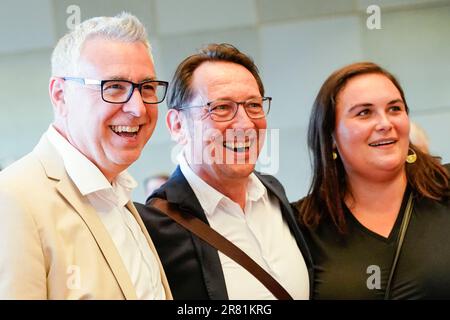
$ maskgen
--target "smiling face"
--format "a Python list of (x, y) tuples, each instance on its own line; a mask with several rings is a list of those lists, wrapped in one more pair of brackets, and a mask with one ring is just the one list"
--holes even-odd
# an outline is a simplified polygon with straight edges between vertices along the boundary
[(365, 74), (351, 78), (337, 95), (336, 108), (336, 123), (334, 137), (337, 149), (347, 174), (350, 178), (354, 175), (373, 178), (381, 177), (385, 174), (397, 173), (404, 169), (409, 143), (409, 119), (406, 111), (406, 107), (400, 93), (393, 83), (385, 76), (381, 74)]
[[(94, 85), (84, 85), (71, 81), (64, 81), (64, 101), (57, 115), (55, 123), (58, 130), (69, 142), (97, 166), (110, 181), (139, 158), (142, 150), (152, 134), (156, 124), (158, 113), (157, 105), (144, 104), (139, 91), (135, 89), (129, 101), (122, 104), (111, 104), (102, 100), (100, 86)], [(120, 79), (136, 82), (155, 78), (155, 71), (147, 49), (142, 42), (128, 43), (97, 38), (86, 40), (78, 62), (78, 77), (101, 80)]]
[[(192, 169), (204, 180), (211, 185), (235, 183), (240, 179), (246, 179), (251, 174), (260, 151), (263, 145), (266, 126), (266, 118), (254, 119), (249, 118), (242, 104), (239, 104), (236, 116), (232, 120), (221, 122), (213, 121), (205, 108), (197, 108), (188, 110), (190, 119), (184, 123), (189, 133), (187, 144), (187, 159)], [(239, 102), (261, 97), (258, 85), (252, 73), (241, 65), (229, 62), (214, 62), (203, 62), (194, 72), (191, 86), (195, 95), (190, 105), (206, 105), (209, 101), (222, 100), (228, 100)]]

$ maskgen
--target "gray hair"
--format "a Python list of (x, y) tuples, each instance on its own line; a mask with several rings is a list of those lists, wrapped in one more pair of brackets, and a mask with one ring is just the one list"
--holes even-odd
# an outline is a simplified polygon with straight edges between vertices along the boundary
[(133, 15), (129, 13), (123, 12), (113, 17), (96, 17), (89, 19), (78, 25), (70, 32), (62, 37), (58, 42), (52, 53), (51, 63), (53, 76), (70, 76), (77, 72), (77, 62), (84, 44), (88, 40), (94, 37), (100, 37), (106, 39), (132, 43), (135, 42), (142, 42), (147, 48), (152, 61), (151, 47), (148, 41), (146, 31), (144, 25)]

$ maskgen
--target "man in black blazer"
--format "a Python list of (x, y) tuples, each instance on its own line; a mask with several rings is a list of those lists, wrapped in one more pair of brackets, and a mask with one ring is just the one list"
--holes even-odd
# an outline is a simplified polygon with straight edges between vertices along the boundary
[(165, 199), (172, 207), (187, 217), (192, 216), (197, 217), (241, 249), (266, 271), (295, 299), (308, 299), (310, 295), (312, 274), (311, 258), (282, 186), (274, 177), (254, 172), (255, 163), (263, 145), (267, 127), (266, 116), (269, 111), (271, 98), (264, 96), (264, 88), (257, 69), (250, 57), (229, 44), (211, 44), (186, 59), (179, 65), (169, 89), (167, 123), (172, 138), (184, 148), (178, 157), (179, 165), (168, 181), (148, 198), (146, 206), (137, 206), (142, 218), (155, 244), (164, 267), (174, 299), (275, 299), (274, 295), (243, 267), (196, 236), (150, 204), (153, 198)]

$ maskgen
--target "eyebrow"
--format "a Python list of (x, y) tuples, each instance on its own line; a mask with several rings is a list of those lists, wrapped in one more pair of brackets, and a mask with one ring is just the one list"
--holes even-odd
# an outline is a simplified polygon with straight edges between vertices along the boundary
[[(218, 100), (223, 101), (235, 101), (235, 100), (228, 96), (224, 96), (226, 97), (217, 98), (212, 101), (214, 101)], [(255, 95), (253, 95), (249, 96), (246, 100), (243, 101), (246, 101), (254, 99), (263, 98), (263, 97)]]
[[(118, 76), (111, 76), (113, 77), (109, 77), (108, 80), (121, 80), (132, 81), (128, 78), (126, 78)], [(140, 81), (138, 82), (142, 82), (152, 80), (156, 80), (156, 77), (146, 77)]]
[[(372, 107), (375, 105), (371, 103), (359, 103), (361, 104), (356, 104), (351, 107), (348, 111), (349, 112), (350, 112), (356, 108), (361, 107)], [(405, 104), (403, 100), (401, 99), (395, 99), (388, 102), (387, 105), (391, 105), (393, 104), (400, 103), (404, 105)]]
[(152, 80), (151, 81), (157, 80), (157, 78), (155, 77), (147, 77), (142, 80), (141, 81), (141, 82), (146, 81)]
[(375, 106), (371, 103), (359, 103), (361, 104), (356, 104), (351, 107), (350, 108), (348, 111), (349, 113), (353, 111), (355, 109), (361, 107), (370, 107)]
[(403, 100), (401, 99), (394, 99), (393, 101), (392, 99), (389, 103), (388, 101), (388, 105), (399, 103), (405, 104)]

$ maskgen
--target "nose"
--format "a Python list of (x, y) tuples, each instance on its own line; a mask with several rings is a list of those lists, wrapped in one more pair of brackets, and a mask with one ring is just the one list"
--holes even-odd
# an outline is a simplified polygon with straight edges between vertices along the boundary
[(241, 128), (245, 129), (248, 128), (252, 128), (254, 127), (254, 123), (251, 118), (250, 119), (246, 112), (243, 104), (239, 104), (238, 107), (233, 123), (234, 128)]
[(138, 89), (136, 88), (135, 88), (128, 102), (124, 103), (122, 109), (124, 112), (129, 113), (136, 117), (140, 117), (146, 113), (146, 107), (144, 103), (143, 102), (142, 97)]
[(383, 131), (387, 131), (391, 130), (393, 126), (391, 121), (389, 117), (386, 113), (381, 113), (377, 119), (376, 130)]

